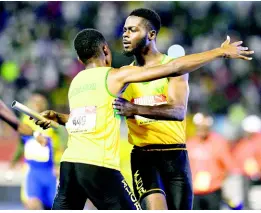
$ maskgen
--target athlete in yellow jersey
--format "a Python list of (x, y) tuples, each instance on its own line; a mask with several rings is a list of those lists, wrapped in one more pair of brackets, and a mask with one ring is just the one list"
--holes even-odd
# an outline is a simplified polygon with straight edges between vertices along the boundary
[[(170, 76), (178, 76), (193, 71), (208, 62), (225, 55), (238, 58), (241, 47), (234, 45), (230, 45), (227, 40), (223, 47), (206, 52), (192, 55), (172, 61), (163, 65), (148, 68), (144, 67), (127, 66), (117, 69), (111, 67), (111, 52), (106, 41), (101, 33), (92, 29), (87, 29), (78, 33), (74, 41), (74, 46), (80, 61), (85, 65), (86, 69), (80, 72), (73, 80), (70, 86), (68, 95), (70, 111), (70, 115), (58, 113), (50, 110), (41, 114), (47, 118), (66, 126), (69, 135), (68, 146), (63, 155), (61, 164), (60, 175), (60, 181), (58, 189), (58, 193), (54, 201), (53, 209), (83, 209), (86, 199), (90, 199), (95, 206), (99, 209), (140, 209), (139, 204), (124, 179), (120, 171), (120, 155), (119, 151), (120, 131), (120, 118), (115, 115), (112, 104), (116, 96), (120, 94), (122, 90), (128, 83), (135, 82), (144, 82)], [(37, 121), (36, 123), (45, 129), (50, 127), (50, 121), (45, 122)], [(155, 37), (152, 33), (151, 38)]]
[[(21, 122), (19, 122), (18, 132), (22, 135), (36, 135), (40, 133), (47, 137), (50, 137), (52, 140), (52, 144), (55, 166), (55, 170), (54, 172), (58, 178), (59, 175), (59, 169), (61, 157), (64, 150), (63, 144), (62, 144), (60, 139), (60, 135), (58, 131), (52, 128), (45, 130), (42, 129), (38, 126), (31, 120), (30, 120), (28, 116), (23, 114), (21, 118)], [(29, 99), (26, 104), (27, 106), (37, 112), (41, 112), (47, 109), (48, 107), (48, 102), (46, 98), (42, 94), (35, 92)], [(16, 162), (18, 158), (22, 155), (21, 149), (22, 148), (18, 146), (16, 152), (14, 156), (13, 162)]]
[[(52, 145), (54, 153), (54, 159), (56, 166), (56, 170), (55, 172), (58, 177), (59, 172), (59, 168), (61, 157), (63, 153), (64, 149), (64, 144), (61, 143), (61, 134), (59, 130), (61, 129), (57, 129), (49, 128), (51, 129), (44, 130), (38, 126), (31, 120), (30, 120), (28, 116), (23, 114), (21, 119), (21, 123), (24, 125), (28, 126), (35, 132), (39, 132), (46, 136), (51, 138), (52, 140)], [(47, 109), (48, 109), (48, 102), (45, 96), (41, 94), (36, 92), (31, 96), (26, 104), (28, 107), (36, 111), (37, 112), (41, 112)]]
[[(128, 86), (123, 95), (125, 99), (119, 98), (114, 103), (114, 108), (119, 110), (118, 114), (127, 116), (127, 123), (129, 131), (128, 136), (129, 142), (134, 145), (131, 155), (131, 162), (134, 190), (142, 205), (142, 209), (191, 209), (193, 197), (191, 182), (191, 175), (185, 142), (185, 117), (189, 92), (188, 79), (188, 74), (176, 78), (170, 77), (143, 83), (133, 83)], [(161, 64), (166, 64), (173, 59), (159, 52), (156, 46), (156, 38), (159, 31), (161, 23), (159, 15), (154, 11), (147, 9), (137, 9), (130, 13), (129, 17), (125, 21), (123, 37), (124, 50), (127, 55), (135, 57), (135, 65), (145, 68)], [(239, 45), (243, 42), (237, 42), (231, 45)], [(228, 39), (222, 46), (229, 43), (229, 37)], [(188, 60), (186, 64), (191, 64)], [(173, 61), (178, 61), (180, 58)], [(125, 100), (126, 98), (130, 103)]]

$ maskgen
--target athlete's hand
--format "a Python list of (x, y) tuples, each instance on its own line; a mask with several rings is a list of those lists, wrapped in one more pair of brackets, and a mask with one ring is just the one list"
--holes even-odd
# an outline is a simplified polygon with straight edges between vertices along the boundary
[(220, 48), (223, 54), (223, 57), (227, 58), (238, 59), (248, 60), (252, 60), (252, 57), (248, 57), (246, 56), (251, 55), (255, 52), (254, 51), (250, 51), (249, 52), (248, 47), (245, 47), (241, 46), (243, 42), (244, 41), (238, 41), (231, 44), (230, 43), (230, 38), (231, 37), (227, 36), (227, 40), (223, 43), (222, 44)]
[[(35, 121), (35, 124), (43, 128), (43, 129), (47, 129), (51, 127), (51, 120), (57, 122), (58, 124), (58, 115), (55, 111), (51, 110), (47, 110), (45, 111), (41, 113), (40, 113), (43, 117), (47, 119), (46, 121), (41, 121), (39, 120)], [(30, 118), (31, 120), (34, 118)]]
[(41, 134), (40, 134), (35, 137), (35, 138), (37, 142), (43, 146), (46, 146), (47, 144), (47, 138)]
[(134, 104), (130, 102), (123, 98), (122, 98), (118, 97), (120, 98), (115, 99), (113, 103), (113, 107), (116, 111), (117, 109), (116, 114), (119, 115), (129, 117), (133, 117), (133, 115), (135, 115), (136, 110), (137, 106)]

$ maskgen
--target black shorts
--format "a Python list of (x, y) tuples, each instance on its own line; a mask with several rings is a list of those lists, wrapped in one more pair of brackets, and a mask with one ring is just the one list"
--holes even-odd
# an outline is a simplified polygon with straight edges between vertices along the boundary
[(60, 169), (60, 180), (58, 188), (58, 191), (53, 204), (53, 210), (83, 210), (87, 199), (90, 199), (97, 209), (106, 210), (132, 210), (141, 209), (138, 201), (135, 196), (131, 191), (129, 187), (123, 177), (120, 171), (103, 167), (87, 164), (66, 162), (62, 162)]
[(134, 146), (131, 155), (131, 164), (133, 181), (134, 191), (136, 196), (139, 200), (141, 202), (143, 198), (152, 193), (160, 193), (165, 194), (169, 210), (185, 210), (192, 209), (193, 196), (191, 172), (189, 162), (187, 151), (185, 149), (185, 144), (173, 144), (169, 145), (150, 145), (143, 147)]

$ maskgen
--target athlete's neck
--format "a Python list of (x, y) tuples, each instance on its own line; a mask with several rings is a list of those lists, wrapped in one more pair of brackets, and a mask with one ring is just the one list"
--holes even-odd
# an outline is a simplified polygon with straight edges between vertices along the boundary
[(134, 55), (135, 59), (135, 65), (140, 66), (152, 66), (156, 64), (159, 64), (162, 60), (163, 54), (159, 52), (154, 42), (154, 44), (151, 43), (150, 45), (145, 47), (143, 50), (138, 53), (137, 53)]
[(88, 69), (100, 67), (107, 67), (111, 66), (107, 63), (106, 62), (106, 61), (99, 59), (93, 59), (91, 60), (87, 60), (89, 61), (85, 64), (85, 68)]

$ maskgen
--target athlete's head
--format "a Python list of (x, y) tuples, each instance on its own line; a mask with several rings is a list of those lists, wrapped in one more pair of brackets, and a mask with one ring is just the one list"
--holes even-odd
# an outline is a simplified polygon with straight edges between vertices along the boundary
[(159, 16), (155, 11), (148, 9), (141, 8), (133, 11), (130, 14), (126, 20), (125, 23), (123, 30), (123, 40), (124, 54), (128, 56), (130, 56), (134, 55), (139, 52), (152, 42), (155, 42), (156, 38), (161, 26), (161, 20)]
[(210, 116), (206, 114), (200, 113), (194, 114), (193, 121), (196, 126), (197, 132), (197, 134), (200, 138), (205, 139), (208, 137), (210, 130), (213, 124), (213, 118)]
[(105, 65), (111, 66), (111, 64), (112, 58), (110, 49), (103, 35), (98, 31), (94, 29), (84, 29), (77, 34), (74, 40), (74, 47), (79, 59), (82, 63), (86, 65), (92, 61), (98, 59), (102, 60), (107, 64)]
[(27, 104), (29, 108), (30, 108), (37, 112), (41, 112), (47, 110), (48, 106), (48, 102), (45, 96), (39, 93), (34, 93), (29, 99)]

